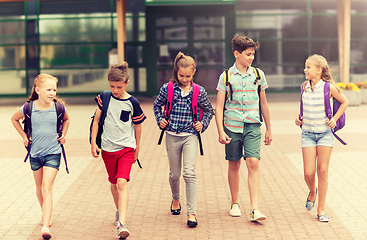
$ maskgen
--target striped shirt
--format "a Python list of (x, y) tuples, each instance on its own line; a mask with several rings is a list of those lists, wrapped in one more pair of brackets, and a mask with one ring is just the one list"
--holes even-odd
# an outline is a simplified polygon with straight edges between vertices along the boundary
[[(324, 98), (324, 89), (325, 81), (321, 80), (315, 85), (313, 92), (311, 88), (309, 80), (306, 85), (305, 90), (302, 96), (303, 108), (303, 117), (302, 130), (308, 132), (320, 133), (328, 131), (331, 128), (326, 124), (328, 119), (325, 113)], [(332, 107), (332, 102), (331, 105)]]
[[(232, 102), (229, 97), (225, 103), (224, 116), (224, 126), (232, 132), (241, 133), (243, 132), (244, 123), (260, 123), (259, 106), (259, 98), (257, 90), (258, 85), (254, 83), (256, 76), (253, 68), (249, 67), (245, 75), (242, 75), (238, 70), (235, 63), (229, 70), (230, 78), (230, 83), (232, 84), (233, 94), (233, 98)], [(224, 93), (226, 93), (226, 88), (224, 84), (224, 73), (222, 73), (219, 80), (217, 87), (217, 91)], [(261, 86), (261, 90), (265, 90), (268, 86), (266, 81), (265, 76), (262, 70), (259, 71), (263, 77), (262, 82), (258, 82)]]

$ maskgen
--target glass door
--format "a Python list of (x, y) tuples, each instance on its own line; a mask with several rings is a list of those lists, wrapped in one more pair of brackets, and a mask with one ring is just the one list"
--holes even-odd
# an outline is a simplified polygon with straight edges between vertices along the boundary
[(234, 12), (234, 5), (206, 6), (201, 5), (196, 7), (180, 6), (177, 12), (178, 6), (150, 7), (154, 9), (147, 9), (147, 31), (151, 27), (150, 35), (154, 39), (147, 39), (148, 51), (147, 61), (150, 62), (147, 71), (151, 73), (148, 76), (148, 83), (152, 88), (151, 95), (156, 95), (163, 84), (167, 82), (172, 78), (173, 64), (174, 59), (179, 51), (191, 56), (195, 59), (197, 66), (197, 70), (193, 80), (201, 85), (209, 92), (217, 92), (215, 91), (219, 76), (225, 68), (230, 67), (227, 65), (233, 63), (233, 59), (231, 51), (231, 39), (234, 34), (234, 16), (229, 13)]

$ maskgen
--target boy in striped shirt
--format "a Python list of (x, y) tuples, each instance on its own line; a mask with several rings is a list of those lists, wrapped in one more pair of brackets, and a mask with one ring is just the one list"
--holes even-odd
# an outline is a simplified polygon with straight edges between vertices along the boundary
[[(259, 190), (260, 177), (259, 173), (259, 169), (261, 138), (261, 125), (260, 114), (263, 116), (266, 127), (265, 139), (264, 140), (265, 145), (270, 145), (272, 140), (269, 109), (265, 94), (265, 90), (268, 86), (263, 72), (259, 70), (260, 74), (263, 76), (260, 81), (256, 80), (255, 70), (251, 65), (254, 59), (255, 52), (260, 44), (245, 36), (240, 36), (236, 34), (232, 40), (232, 50), (236, 60), (233, 66), (229, 69), (228, 73), (230, 80), (230, 87), (225, 85), (224, 80), (224, 72), (220, 77), (217, 87), (218, 95), (217, 93), (216, 113), (215, 115), (220, 144), (225, 144), (226, 159), (229, 163), (228, 170), (228, 180), (231, 193), (231, 207), (229, 214), (235, 218), (241, 215), (239, 203), (239, 172), (242, 156), (246, 161), (246, 165), (248, 169), (248, 183), (251, 206), (250, 221), (266, 220), (266, 216), (261, 213), (258, 208)], [(258, 94), (258, 85), (261, 85), (260, 90), (260, 94)], [(261, 106), (261, 113), (258, 106)]]

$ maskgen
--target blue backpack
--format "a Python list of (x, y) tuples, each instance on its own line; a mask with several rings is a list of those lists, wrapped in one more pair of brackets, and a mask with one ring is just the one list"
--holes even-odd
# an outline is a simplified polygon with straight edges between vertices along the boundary
[[(33, 105), (31, 101), (27, 101), (23, 106), (23, 110), (25, 118), (23, 122), (24, 126), (24, 131), (27, 135), (28, 140), (28, 146), (26, 147), (27, 151), (27, 154), (24, 160), (25, 163), (30, 155), (31, 146), (31, 142), (30, 139), (32, 131), (31, 121), (32, 105)], [(58, 134), (58, 138), (62, 136), (62, 124), (65, 113), (65, 106), (61, 102), (57, 102), (55, 101), (54, 105), (55, 105), (57, 116), (57, 124), (56, 129)], [(62, 153), (64, 160), (66, 168), (67, 173), (69, 173), (67, 163), (65, 150), (63, 144), (59, 144), (61, 145)]]
[[(103, 132), (103, 127), (105, 118), (106, 118), (108, 106), (111, 98), (112, 94), (110, 90), (106, 90), (101, 93), (102, 103), (102, 108), (100, 118), (98, 125), (98, 130), (96, 139), (96, 143), (99, 148), (101, 148), (101, 136)], [(95, 112), (93, 116), (91, 121), (90, 128), (89, 142), (91, 143), (91, 136), (93, 124), (96, 112)]]
[[(324, 91), (324, 99), (325, 113), (329, 120), (333, 117), (338, 110), (341, 104), (334, 97), (333, 102), (333, 109), (331, 109), (330, 100), (330, 82), (325, 82)], [(337, 138), (343, 145), (347, 145), (347, 143), (342, 140), (339, 136), (337, 136), (335, 132), (341, 129), (345, 126), (346, 117), (345, 113), (345, 111), (340, 118), (336, 121), (336, 126), (333, 130), (332, 128), (332, 133), (336, 139)], [(305, 83), (306, 82), (304, 82), (301, 87), (300, 108), (299, 120), (302, 120), (303, 114), (303, 106), (302, 97), (304, 92), (303, 87)], [(303, 125), (299, 126), (302, 127), (302, 126)]]

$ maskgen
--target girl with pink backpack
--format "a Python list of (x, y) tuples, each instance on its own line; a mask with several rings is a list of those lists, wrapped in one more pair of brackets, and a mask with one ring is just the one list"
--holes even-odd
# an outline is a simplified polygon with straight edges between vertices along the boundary
[[(196, 69), (196, 65), (194, 59), (179, 52), (174, 61), (174, 66), (173, 75), (171, 81), (163, 85), (153, 105), (153, 109), (158, 126), (162, 129), (166, 131), (166, 146), (170, 169), (169, 180), (172, 194), (171, 211), (172, 215), (178, 215), (181, 213), (180, 192), (180, 180), (181, 170), (183, 167), (183, 177), (186, 183), (187, 223), (189, 227), (197, 227), (196, 211), (197, 193), (197, 187), (195, 171), (198, 146), (198, 137), (200, 141), (200, 132), (204, 132), (207, 128), (214, 113), (212, 106), (203, 87), (197, 85), (192, 82)], [(194, 93), (198, 86), (199, 88), (198, 95)], [(165, 111), (162, 113), (162, 106), (165, 106)], [(200, 117), (200, 107), (203, 111)]]

